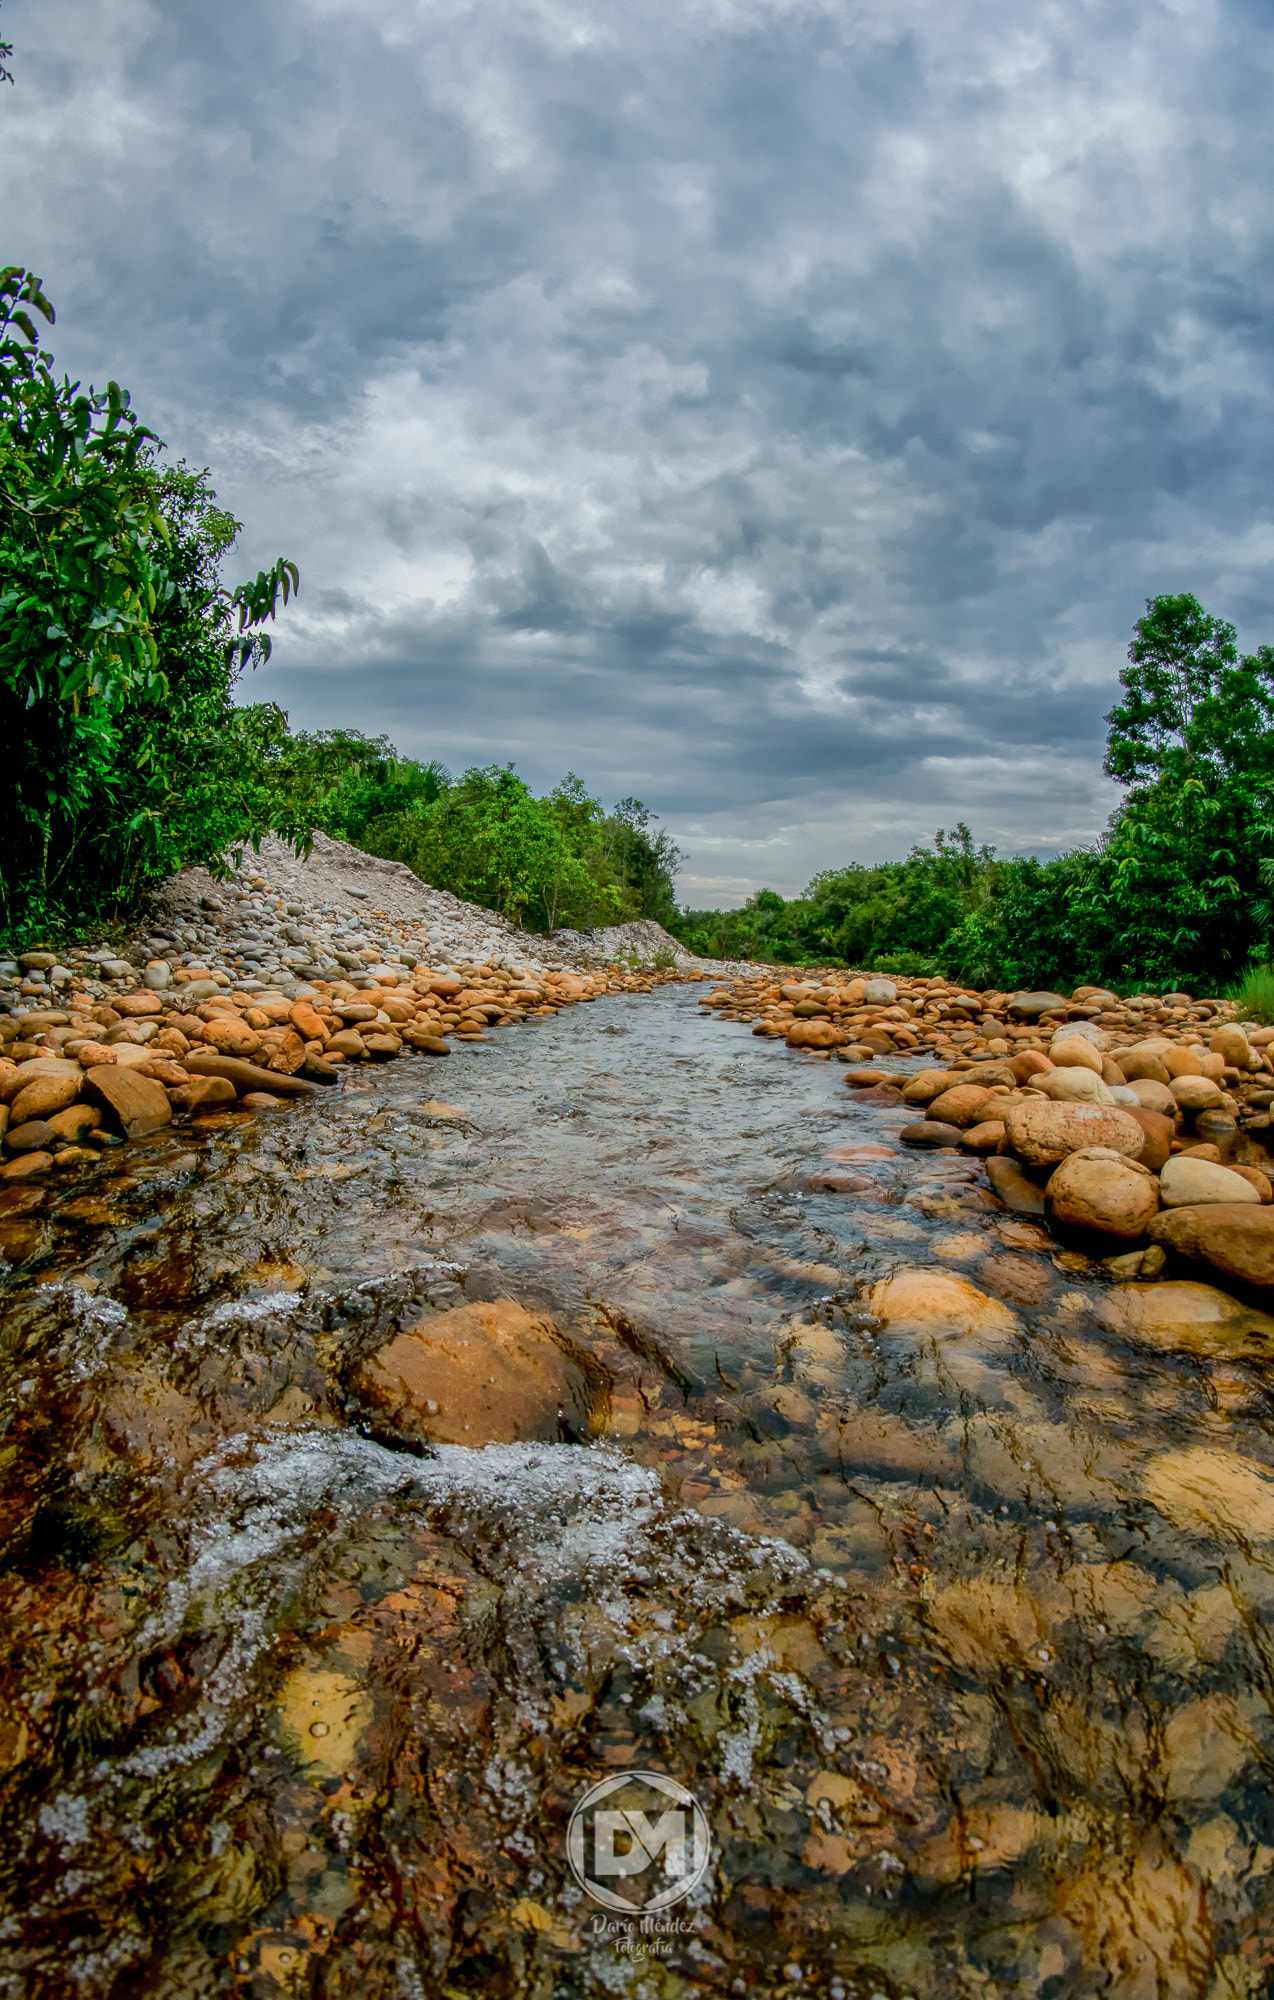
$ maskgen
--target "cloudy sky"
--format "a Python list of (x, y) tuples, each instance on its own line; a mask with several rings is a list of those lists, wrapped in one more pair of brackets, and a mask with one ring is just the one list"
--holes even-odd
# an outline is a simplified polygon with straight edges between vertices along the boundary
[(980, 839), (1045, 853), (1098, 832), (1117, 793), (1100, 775), (1103, 725), (1132, 625), (1147, 594), (1192, 588), (1252, 645), (1274, 639), (1272, 25), (1267, 6), (1231, 0), (410, 0), (5, 0), (17, 82), (0, 97), (6, 261), (36, 267), (58, 309), (57, 362), (95, 381), (115, 375), (174, 453), (206, 465), (244, 525), (242, 569), (284, 553), (300, 562), (303, 592), (256, 684), (306, 726), (354, 725), (454, 766), (509, 759), (539, 788), (573, 768), (606, 800), (636, 792), (689, 851), (681, 892), (692, 903), (736, 902), (761, 883), (792, 892), (818, 867), (891, 855), (962, 815)]

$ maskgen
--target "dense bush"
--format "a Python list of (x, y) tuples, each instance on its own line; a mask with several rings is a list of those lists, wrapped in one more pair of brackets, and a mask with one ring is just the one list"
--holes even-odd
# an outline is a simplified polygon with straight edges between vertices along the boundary
[(100, 395), (55, 374), (34, 322), (54, 315), (33, 275), (13, 267), (0, 273), (0, 730), (8, 760), (0, 928), (17, 940), (49, 922), (101, 917), (135, 902), (144, 885), (195, 859), (217, 864), (226, 847), (272, 827), (299, 839), (307, 829), (306, 810), (286, 783), (286, 717), (270, 706), (236, 708), (231, 691), (243, 668), (269, 652), (258, 628), (297, 585), (296, 569), (283, 561), (231, 594), (221, 585), (220, 565), (239, 527), (216, 503), (204, 474), (160, 466), (157, 445), (114, 382)]
[(335, 793), (323, 824), (384, 857), (406, 861), (424, 880), (494, 909), (534, 931), (590, 927), (646, 917), (664, 920), (675, 916), (674, 879), (679, 854), (665, 833), (652, 834), (649, 811), (637, 799), (625, 799), (608, 815), (572, 773), (549, 794), (537, 799), (511, 767), (470, 768), (454, 781), (438, 766), (398, 766), (401, 777), (385, 781), (408, 789), (418, 773), (419, 792), (356, 824), (356, 816), (342, 817), (343, 797)]

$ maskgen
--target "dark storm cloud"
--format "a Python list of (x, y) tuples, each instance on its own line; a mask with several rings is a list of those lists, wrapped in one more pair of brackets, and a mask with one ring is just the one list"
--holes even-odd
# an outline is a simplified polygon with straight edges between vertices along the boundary
[(1094, 834), (1115, 797), (1100, 773), (1102, 727), (1131, 623), (1148, 593), (1192, 587), (1255, 642), (1271, 636), (1271, 258), (1268, 16), (1239, 2), (1016, 8), (1001, 0), (902, 0), (853, 6), (786, 0), (641, 0), (629, 5), (398, 0), (9, 0), (18, 84), (0, 103), (9, 256), (40, 268), (60, 309), (57, 356), (77, 373), (121, 378), (175, 451), (214, 467), (222, 495), (245, 520), (244, 564), (295, 555), (305, 586), (256, 685), (305, 725), (353, 724), (454, 764), (511, 759), (538, 785), (574, 768), (607, 798), (634, 790), (667, 816), (689, 854), (687, 893), (741, 894), (763, 879), (793, 889), (821, 864), (894, 852), (961, 814), (981, 837), (1043, 849)]

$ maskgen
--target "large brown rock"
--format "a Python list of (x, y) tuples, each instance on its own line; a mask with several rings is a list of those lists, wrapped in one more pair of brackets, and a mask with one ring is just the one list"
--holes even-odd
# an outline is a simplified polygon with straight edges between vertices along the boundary
[(963, 1133), (961, 1128), (940, 1120), (926, 1119), (903, 1126), (898, 1135), (901, 1141), (910, 1146), (924, 1149), (955, 1147), (962, 1143)]
[(1046, 1209), (1045, 1191), (1028, 1177), (1017, 1160), (1002, 1155), (988, 1159), (986, 1163), (988, 1177), (997, 1196), (1012, 1213), (1027, 1216), (1044, 1216)]
[(264, 1090), (280, 1096), (306, 1096), (315, 1094), (319, 1086), (299, 1076), (282, 1076), (245, 1060), (204, 1049), (192, 1049), (183, 1062), (190, 1075), (220, 1076), (232, 1083), (240, 1094), (250, 1090)]
[(906, 1268), (874, 1286), (868, 1297), (870, 1311), (894, 1327), (907, 1328), (942, 1338), (972, 1334), (995, 1340), (1012, 1337), (1018, 1331), (1017, 1320), (1009, 1308), (976, 1288), (967, 1279), (928, 1268)]
[(964, 1129), (962, 1143), (965, 1150), (976, 1153), (991, 1155), (996, 1153), (1005, 1136), (1005, 1129), (1002, 1118), (991, 1117)]
[(1211, 1204), (1163, 1210), (1153, 1219), (1148, 1232), (1154, 1241), (1185, 1256), (1205, 1261), (1233, 1278), (1260, 1287), (1274, 1286), (1274, 1208), (1258, 1203)]
[(328, 1033), (327, 1027), (309, 1001), (297, 1001), (289, 1008), (289, 1019), (305, 1041), (323, 1041)]
[(212, 1076), (197, 1076), (172, 1091), (170, 1101), (175, 1109), (184, 1111), (193, 1116), (227, 1109), (238, 1101), (235, 1087), (228, 1079)]
[(1041, 1051), (1033, 1049), (1027, 1049), (1007, 1062), (1004, 1066), (1009, 1072), (1014, 1082), (1020, 1085), (1032, 1079), (1048, 1073), (1053, 1067), (1052, 1060)]
[(1042, 1082), (1042, 1087), (1052, 1101), (1064, 1103), (1110, 1104), (1114, 1102), (1110, 1087), (1104, 1083), (1099, 1073), (1082, 1066), (1056, 1067)]
[(1186, 1112), (1195, 1113), (1222, 1107), (1223, 1091), (1214, 1080), (1202, 1076), (1188, 1075), (1174, 1078), (1170, 1087), (1177, 1104)]
[(145, 991), (115, 999), (112, 1003), (119, 1014), (126, 1018), (139, 1018), (156, 1016), (164, 1012), (164, 1004), (155, 992)]
[(1163, 1065), (1171, 1080), (1186, 1076), (1203, 1076), (1207, 1073), (1201, 1052), (1193, 1046), (1180, 1046), (1169, 1050), (1162, 1059)]
[(1011, 996), (1008, 1005), (1008, 1011), (1011, 1018), (1022, 1021), (1033, 1020), (1046, 1013), (1065, 1013), (1069, 1004), (1064, 997), (1050, 992), (1037, 991), (1033, 992), (1020, 992)]
[(1060, 1033), (1054, 1037), (1049, 1050), (1050, 1059), (1057, 1068), (1082, 1068), (1091, 1071), (1100, 1077), (1103, 1065), (1101, 1052), (1086, 1038)]
[(97, 1106), (80, 1102), (59, 1111), (48, 1120), (49, 1128), (58, 1139), (74, 1144), (78, 1143), (86, 1133), (101, 1124), (101, 1113)]
[(1053, 1218), (1058, 1222), (1099, 1231), (1106, 1235), (1127, 1240), (1140, 1238), (1160, 1206), (1157, 1179), (1135, 1161), (1104, 1148), (1094, 1148), (1069, 1155), (1048, 1180), (1047, 1195)]
[(904, 1100), (910, 1104), (930, 1104), (934, 1098), (963, 1081), (960, 1073), (928, 1067), (916, 1073), (905, 1082), (902, 1093)]
[(1174, 1120), (1178, 1113), (1177, 1101), (1167, 1085), (1151, 1078), (1137, 1077), (1127, 1084), (1144, 1109), (1156, 1113), (1168, 1120)]
[(1162, 1058), (1157, 1054), (1139, 1047), (1119, 1051), (1116, 1058), (1127, 1082), (1151, 1081), (1166, 1088), (1169, 1081), (1169, 1073)]
[(84, 1093), (92, 1101), (101, 1104), (113, 1117), (127, 1138), (140, 1138), (171, 1122), (172, 1108), (165, 1090), (159, 1082), (133, 1068), (105, 1065), (88, 1071), (84, 1083)]
[(1209, 1051), (1220, 1056), (1226, 1064), (1242, 1069), (1252, 1067), (1253, 1053), (1244, 1030), (1235, 1024), (1226, 1024), (1219, 1029), (1210, 1037)]
[(337, 1054), (347, 1059), (360, 1060), (366, 1053), (362, 1038), (355, 1028), (347, 1028), (338, 1031), (327, 1039), (324, 1052), (329, 1055)]
[(53, 1077), (76, 1078), (82, 1079), (83, 1073), (78, 1062), (63, 1058), (35, 1057), (20, 1062), (15, 1069), (0, 1077), (0, 1102), (11, 1105), (19, 1095), (35, 1081), (43, 1081)]
[(17, 1154), (48, 1150), (57, 1142), (57, 1135), (47, 1121), (36, 1119), (17, 1125), (10, 1125), (4, 1136), (4, 1144), (7, 1151)]
[(15, 1126), (31, 1120), (46, 1119), (74, 1104), (80, 1096), (83, 1077), (66, 1074), (35, 1077), (21, 1089), (11, 1103), (11, 1121)]
[(962, 1083), (941, 1093), (930, 1102), (928, 1116), (933, 1120), (950, 1124), (963, 1129), (980, 1123), (997, 1100), (991, 1091), (980, 1084)]
[(1131, 1111), (1119, 1106), (1054, 1102), (1038, 1099), (1010, 1106), (1005, 1113), (1006, 1138), (1013, 1151), (1030, 1164), (1057, 1164), (1073, 1153), (1095, 1145), (1104, 1146), (1136, 1160), (1144, 1145), (1144, 1130)]
[(261, 1037), (245, 1022), (239, 1019), (218, 1018), (208, 1022), (204, 1029), (204, 1044), (224, 1054), (250, 1058), (262, 1049)]
[(1171, 1155), (1171, 1147), (1176, 1133), (1173, 1119), (1149, 1108), (1126, 1106), (1121, 1108), (1141, 1126), (1145, 1135), (1145, 1140), (1138, 1158), (1152, 1173), (1159, 1173)]
[(546, 1323), (533, 1318), (514, 1301), (500, 1300), (448, 1310), (403, 1332), (371, 1356), (357, 1372), (352, 1386), (365, 1403), (383, 1413), (397, 1430), (438, 1442), (470, 1445), (553, 1439), (588, 1429), (599, 1414), (599, 1396), (579, 1357), (565, 1350)]

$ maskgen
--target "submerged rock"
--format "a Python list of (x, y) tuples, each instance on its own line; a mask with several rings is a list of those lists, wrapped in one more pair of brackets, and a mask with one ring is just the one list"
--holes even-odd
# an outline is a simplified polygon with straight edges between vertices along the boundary
[(472, 1445), (556, 1439), (588, 1430), (596, 1405), (596, 1384), (589, 1381), (580, 1357), (569, 1355), (549, 1325), (509, 1299), (448, 1310), (400, 1334), (361, 1365), (354, 1378), (355, 1391), (365, 1403), (386, 1415), (397, 1430), (432, 1441)]
[(1094, 1312), (1107, 1326), (1131, 1339), (1160, 1350), (1269, 1359), (1274, 1357), (1274, 1317), (1249, 1307), (1213, 1286), (1193, 1281), (1121, 1284), (1095, 1300)]

